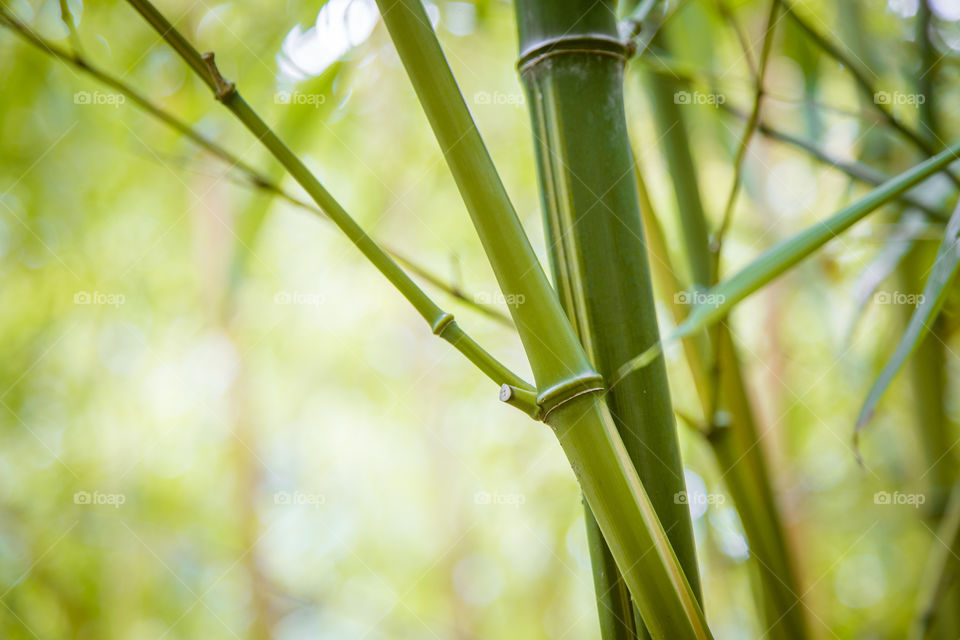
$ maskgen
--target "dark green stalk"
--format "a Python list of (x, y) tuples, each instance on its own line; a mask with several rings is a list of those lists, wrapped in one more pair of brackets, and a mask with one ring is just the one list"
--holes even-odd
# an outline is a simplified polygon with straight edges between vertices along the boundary
[[(917, 419), (916, 423), (928, 467), (924, 474), (930, 494), (927, 516), (937, 526), (927, 567), (917, 619), (912, 630), (914, 637), (923, 637), (933, 630), (943, 640), (956, 638), (960, 629), (960, 614), (956, 606), (960, 593), (957, 581), (957, 555), (960, 550), (960, 489), (951, 433), (951, 422), (946, 413), (944, 393), (948, 389), (947, 372), (946, 321), (939, 313), (933, 321), (930, 333), (919, 342), (910, 359), (910, 373)], [(927, 140), (933, 145), (939, 140), (940, 124), (937, 117), (935, 85), (941, 58), (932, 42), (933, 13), (929, 0), (919, 0), (916, 41), (920, 49), (920, 67), (916, 80), (916, 90), (923, 98), (919, 106), (919, 124)], [(929, 256), (923, 243), (918, 243), (902, 262), (901, 276), (911, 291), (923, 292), (925, 279), (931, 271)], [(905, 326), (909, 326), (910, 309), (904, 308)]]
[[(519, 0), (515, 3), (519, 30), (520, 57), (519, 66), (530, 109), (543, 212), (552, 270), (561, 302), (591, 360), (605, 378), (636, 350), (655, 344), (659, 337), (623, 105), (622, 84), (626, 51), (617, 38), (615, 9), (612, 2)], [(622, 381), (606, 395), (606, 401), (625, 446), (694, 591), (699, 595), (699, 578), (689, 507), (679, 498), (684, 490), (683, 470), (663, 359), (647, 370)], [(586, 520), (603, 639), (634, 638), (634, 618), (627, 591), (588, 507)]]
[[(931, 551), (918, 594), (918, 603), (916, 615), (910, 629), (909, 640), (925, 640), (931, 637), (956, 637), (955, 631), (957, 613), (955, 607), (943, 606), (948, 593), (957, 589), (957, 578), (960, 573), (960, 481), (953, 486), (944, 514), (936, 530), (932, 531), (934, 538)], [(937, 631), (941, 632), (939, 636), (932, 635)]]
[(916, 80), (916, 87), (918, 94), (924, 98), (918, 107), (920, 117), (919, 121), (923, 135), (928, 143), (936, 147), (940, 128), (936, 113), (936, 96), (933, 90), (942, 57), (936, 51), (931, 38), (931, 31), (934, 27), (933, 20), (933, 13), (929, 0), (919, 0), (916, 41), (920, 49), (920, 57), (921, 65)]
[(451, 315), (438, 307), (379, 245), (364, 231), (319, 182), (299, 159), (275, 134), (241, 97), (234, 84), (225, 80), (215, 66), (212, 53), (201, 55), (148, 0), (127, 0), (131, 4), (213, 91), (217, 100), (224, 104), (285, 168), (307, 192), (315, 202), (371, 262), (415, 308), (430, 326), (434, 334), (446, 340), (465, 356), (496, 384), (516, 388), (518, 392), (505, 399), (533, 416), (539, 416), (539, 410), (530, 400), (533, 388), (490, 355), (458, 326)]
[[(934, 321), (928, 336), (921, 340), (911, 357), (911, 375), (917, 412), (917, 424), (929, 467), (925, 475), (929, 476), (933, 494), (931, 502), (930, 514), (936, 522), (942, 515), (951, 487), (958, 477), (952, 453), (952, 438), (944, 401), (944, 392), (948, 384), (946, 377), (945, 321), (941, 314)], [(939, 58), (931, 40), (931, 34), (933, 13), (928, 0), (920, 0), (917, 18), (917, 43), (920, 48), (921, 68), (916, 81), (916, 89), (923, 99), (919, 106), (920, 124), (928, 139), (934, 142), (939, 139), (939, 124), (936, 118), (934, 84)], [(931, 253), (926, 251), (924, 243), (918, 243), (902, 263), (902, 276), (908, 289), (917, 293), (923, 291), (924, 283), (931, 268)], [(905, 322), (909, 321), (911, 309), (903, 308)]]
[[(807, 632), (804, 611), (798, 595), (801, 591), (779, 512), (762, 447), (758, 446), (760, 436), (729, 329), (723, 322), (710, 333), (710, 340), (703, 331), (690, 334), (699, 346), (686, 348), (686, 355), (695, 380), (704, 378), (710, 381), (697, 387), (707, 424), (708, 439), (739, 514), (760, 578), (758, 593), (763, 593), (762, 610), (771, 638), (805, 638)], [(683, 112), (673, 97), (687, 86), (681, 81), (664, 76), (650, 74), (648, 87), (678, 205), (680, 222), (684, 230), (684, 247), (695, 289), (710, 286), (717, 276), (707, 235), (707, 217), (701, 203), (698, 177)], [(774, 1), (769, 14), (758, 76), (761, 82), (772, 39), (770, 35), (778, 10), (778, 2)], [(759, 108), (763, 93), (762, 87), (755, 92), (753, 127), (759, 123)], [(754, 128), (748, 124), (740, 149), (744, 149)], [(687, 309), (675, 309), (677, 323), (683, 323)], [(720, 408), (730, 419), (717, 422)], [(664, 49), (669, 45), (664, 34), (659, 43)], [(735, 188), (731, 192), (727, 211), (736, 193)]]
[[(699, 186), (693, 177), (697, 173), (692, 156), (687, 123), (680, 110), (676, 97), (680, 92), (689, 90), (689, 84), (684, 79), (666, 74), (649, 73), (646, 78), (655, 121), (660, 138), (660, 146), (670, 172), (688, 264), (690, 265), (690, 280), (696, 286), (708, 287), (713, 280), (713, 264), (709, 250), (709, 232)], [(669, 48), (668, 33), (662, 32), (654, 39), (654, 44), (663, 50)]]

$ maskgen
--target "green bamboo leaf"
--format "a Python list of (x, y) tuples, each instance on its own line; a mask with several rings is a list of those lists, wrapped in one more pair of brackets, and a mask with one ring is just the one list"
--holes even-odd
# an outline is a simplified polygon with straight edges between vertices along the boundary
[(871, 389), (862, 408), (856, 424), (856, 433), (860, 431), (871, 418), (879, 401), (897, 372), (916, 347), (929, 332), (930, 325), (941, 309), (960, 266), (960, 206), (958, 206), (947, 225), (946, 233), (939, 249), (919, 302), (892, 356)]
[(777, 243), (731, 277), (706, 291), (694, 293), (694, 301), (698, 303), (685, 321), (663, 340), (621, 366), (615, 383), (634, 370), (644, 367), (656, 358), (664, 346), (713, 324), (726, 316), (735, 305), (813, 253), (835, 237), (883, 205), (895, 199), (913, 186), (942, 170), (960, 157), (960, 143), (955, 143), (942, 152), (889, 180), (853, 203), (826, 219), (796, 234)]
[(887, 239), (883, 247), (875, 257), (862, 272), (852, 287), (853, 306), (854, 310), (851, 316), (846, 341), (850, 342), (858, 325), (870, 302), (880, 285), (894, 272), (914, 246), (919, 237), (927, 231), (929, 226), (922, 215), (915, 211), (908, 211)]

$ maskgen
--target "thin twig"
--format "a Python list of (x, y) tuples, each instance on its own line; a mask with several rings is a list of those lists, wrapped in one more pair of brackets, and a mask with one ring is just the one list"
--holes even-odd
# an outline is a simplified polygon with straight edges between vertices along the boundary
[[(488, 353), (457, 325), (452, 315), (442, 310), (378, 244), (368, 235), (326, 190), (300, 160), (278, 137), (242, 98), (234, 85), (224, 80), (214, 64), (212, 54), (203, 56), (185, 38), (148, 0), (128, 0), (131, 4), (213, 91), (215, 95), (273, 155), (307, 192), (320, 208), (348, 237), (367, 258), (398, 290), (414, 307), (427, 322), (435, 334), (450, 343), (481, 371), (506, 391), (501, 393), (501, 398), (535, 418), (539, 416), (539, 408), (533, 400), (535, 389)], [(16, 20), (4, 9), (1, 21), (9, 26)], [(85, 63), (77, 62), (78, 66), (86, 67)]]
[(759, 81), (758, 69), (745, 32), (733, 12), (727, 4), (725, 0), (717, 0), (716, 4), (718, 11), (734, 32), (738, 40), (743, 51), (747, 66), (755, 80)]
[(766, 24), (760, 59), (758, 65), (753, 107), (745, 127), (735, 159), (733, 181), (726, 204), (721, 222), (715, 234), (710, 248), (714, 256), (713, 272), (713, 281), (717, 283), (719, 276), (719, 265), (724, 237), (732, 221), (733, 212), (740, 186), (744, 162), (748, 148), (759, 123), (764, 94), (764, 82), (777, 22), (781, 0), (772, 0)]
[[(909, 141), (920, 151), (927, 156), (934, 156), (943, 146), (942, 142), (932, 143), (917, 131), (897, 117), (888, 106), (880, 101), (879, 93), (873, 85), (860, 64), (845, 53), (837, 44), (821, 34), (797, 13), (789, 0), (782, 0), (786, 13), (818, 47), (848, 70), (863, 94), (865, 94), (887, 123)], [(947, 175), (960, 187), (960, 177), (952, 171), (946, 171)]]
[[(19, 20), (4, 7), (0, 6), (0, 23), (39, 50), (80, 70), (128, 97), (134, 104), (224, 162), (230, 169), (237, 168), (245, 178), (234, 182), (272, 193), (290, 204), (330, 222), (329, 218), (324, 211), (286, 191), (264, 173), (254, 168), (214, 141), (201, 134), (189, 124), (153, 103), (126, 82), (92, 64), (76, 48), (72, 54), (41, 36)], [(481, 302), (460, 287), (450, 284), (389, 246), (383, 245), (384, 250), (415, 274), (459, 301), (507, 327), (514, 328), (510, 318), (497, 309)]]
[[(757, 126), (757, 132), (768, 138), (782, 142), (803, 151), (815, 160), (839, 170), (858, 181), (873, 186), (879, 186), (892, 177), (882, 171), (864, 163), (843, 160), (833, 155), (813, 142), (796, 135), (786, 132), (771, 125), (761, 118)], [(951, 211), (938, 207), (934, 203), (919, 198), (914, 192), (907, 192), (898, 197), (901, 202), (918, 209), (930, 217), (944, 222), (949, 218)], [(719, 107), (744, 121), (749, 117), (746, 112), (725, 102)]]

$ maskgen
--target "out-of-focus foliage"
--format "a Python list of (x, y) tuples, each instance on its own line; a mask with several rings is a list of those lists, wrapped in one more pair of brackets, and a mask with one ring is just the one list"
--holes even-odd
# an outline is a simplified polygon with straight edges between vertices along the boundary
[[(88, 77), (0, 29), (0, 472), (0, 638), (587, 638), (596, 636), (596, 613), (577, 486), (551, 433), (496, 400), (496, 389), (439, 340), (331, 225), (244, 185), (224, 165)], [(904, 374), (896, 380), (861, 443), (866, 468), (857, 467), (850, 442), (859, 405), (899, 335), (919, 287), (888, 278), (848, 344), (856, 281), (893, 232), (902, 210), (889, 206), (733, 313), (733, 323), (765, 434), (764, 438), (818, 637), (902, 638), (915, 610), (915, 592), (934, 537), (932, 462), (922, 449), (915, 398)], [(484, 302), (499, 301), (494, 279), (372, 2), (197, 3), (175, 0), (158, 5), (202, 51), (214, 50), (221, 70), (369, 231)], [(446, 54), (536, 248), (543, 253), (530, 130), (516, 73), (513, 6), (494, 0), (431, 4)], [(903, 139), (887, 135), (844, 71), (783, 18), (773, 50), (763, 119), (848, 159), (861, 158), (893, 174), (921, 159)], [(70, 2), (83, 55), (278, 179), (278, 169), (125, 2)], [(743, 122), (716, 107), (717, 98), (747, 111), (753, 86), (739, 40), (712, 0), (692, 0), (666, 22), (676, 63), (698, 70), (688, 109), (708, 214), (720, 222)], [(759, 137), (752, 143), (722, 269), (727, 275), (770, 244), (833, 213), (865, 188), (791, 147)], [(682, 433), (709, 618), (718, 638), (754, 638), (762, 633), (750, 590), (749, 550), (709, 449), (693, 432)], [(849, 45), (900, 118), (918, 127), (916, 2), (863, 0), (854, 25), (842, 3), (794, 3), (823, 34)], [(635, 148), (673, 248), (679, 247), (671, 192), (642, 84), (641, 61), (630, 62), (626, 79)], [(933, 2), (937, 128), (945, 143), (960, 133), (956, 86), (960, 23), (953, 2)], [(524, 368), (518, 341), (490, 319), (436, 291), (472, 334), (518, 371)], [(16, 0), (3, 5), (42, 35), (66, 49), (71, 46), (58, 1)], [(955, 293), (945, 305), (949, 447), (955, 443), (957, 346), (949, 337), (957, 304)], [(679, 413), (696, 414), (697, 402), (679, 349), (668, 351), (672, 389)], [(754, 49), (760, 46), (766, 1), (727, 2)], [(917, 242), (928, 268), (943, 228), (934, 224)], [(923, 496), (922, 505), (877, 503), (876, 493)]]

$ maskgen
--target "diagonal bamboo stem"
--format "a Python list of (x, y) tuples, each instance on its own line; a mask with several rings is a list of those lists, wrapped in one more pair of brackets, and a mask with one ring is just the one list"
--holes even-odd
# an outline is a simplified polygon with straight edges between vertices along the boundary
[(539, 408), (529, 400), (534, 388), (504, 366), (466, 334), (454, 321), (453, 316), (439, 308), (400, 267), (349, 215), (297, 157), (276, 135), (242, 98), (233, 83), (225, 80), (215, 66), (212, 53), (201, 55), (148, 0), (127, 0), (143, 17), (175, 50), (214, 93), (217, 100), (224, 104), (288, 171), (318, 205), (368, 259), (414, 307), (430, 326), (434, 334), (446, 340), (495, 383), (518, 390), (504, 400), (523, 410), (532, 416), (539, 416)]

